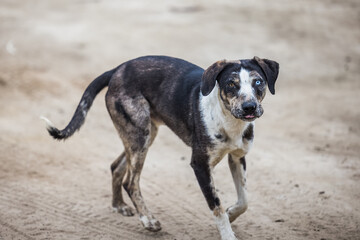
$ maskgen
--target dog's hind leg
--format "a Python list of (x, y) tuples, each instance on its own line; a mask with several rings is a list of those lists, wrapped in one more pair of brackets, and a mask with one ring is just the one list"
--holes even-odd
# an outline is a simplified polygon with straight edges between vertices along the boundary
[[(145, 228), (151, 231), (159, 231), (161, 228), (160, 223), (147, 208), (144, 202), (140, 189), (140, 176), (148, 149), (155, 137), (157, 132), (157, 126), (151, 121), (150, 110), (150, 106), (146, 99), (140, 94), (128, 96), (128, 92), (114, 91), (113, 92), (110, 87), (106, 97), (107, 107), (114, 124), (124, 145), (126, 154), (126, 169), (125, 178), (123, 182), (123, 186), (128, 194), (140, 216), (140, 219)], [(119, 188), (117, 184), (117, 189)]]
[(126, 156), (124, 151), (112, 164), (111, 166), (112, 178), (112, 186), (113, 194), (112, 205), (115, 211), (120, 213), (125, 216), (133, 216), (135, 213), (134, 209), (130, 207), (124, 202), (122, 192), (122, 185), (124, 176), (125, 176), (127, 165)]
[(157, 131), (157, 127), (153, 124), (151, 124), (151, 133), (148, 137), (147, 143), (143, 146), (142, 146), (140, 152), (136, 147), (132, 146), (129, 150), (129, 158), (127, 170), (126, 179), (123, 184), (125, 189), (130, 197), (139, 214), (140, 220), (143, 225), (147, 230), (155, 232), (161, 230), (161, 226), (160, 222), (156, 219), (146, 206), (141, 193), (139, 181), (140, 181), (140, 176), (143, 166), (147, 152), (148, 148), (152, 143), (156, 135)]
[(236, 190), (237, 192), (238, 198), (237, 202), (226, 210), (229, 216), (230, 223), (231, 222), (233, 222), (236, 218), (247, 210), (248, 205), (247, 201), (246, 180), (246, 166), (245, 157), (236, 157), (235, 155), (229, 154), (228, 159), (229, 166), (231, 171)]
[[(126, 179), (123, 185), (125, 189), (130, 197), (139, 214), (140, 220), (145, 228), (150, 231), (157, 231), (161, 230), (161, 226), (160, 222), (156, 219), (146, 206), (141, 193), (139, 181), (140, 181), (140, 176), (143, 166), (147, 152), (148, 146), (144, 146), (144, 148), (140, 151), (134, 151), (130, 150), (128, 165), (127, 170)], [(150, 138), (149, 145), (152, 141)], [(152, 133), (151, 135), (153, 136), (156, 134)]]

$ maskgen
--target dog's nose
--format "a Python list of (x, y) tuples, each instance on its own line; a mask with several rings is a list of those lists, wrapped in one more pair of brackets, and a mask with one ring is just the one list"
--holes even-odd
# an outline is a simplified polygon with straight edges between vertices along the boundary
[(243, 110), (246, 114), (250, 114), (254, 112), (256, 110), (257, 104), (254, 102), (246, 102), (242, 104), (242, 108)]

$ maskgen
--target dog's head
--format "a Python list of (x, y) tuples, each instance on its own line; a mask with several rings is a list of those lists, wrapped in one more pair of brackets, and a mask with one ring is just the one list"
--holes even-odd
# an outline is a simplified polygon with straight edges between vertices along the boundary
[(272, 94), (275, 94), (275, 82), (277, 78), (279, 70), (279, 64), (276, 62), (271, 60), (254, 57), (253, 59), (249, 59), (236, 61), (229, 61), (225, 60), (219, 61), (210, 66), (203, 74), (201, 85), (201, 91), (204, 96), (209, 95), (216, 85), (216, 80), (218, 83), (220, 97), (226, 109), (236, 118), (246, 121), (252, 121), (263, 114), (263, 110), (261, 103), (266, 93), (266, 85)]

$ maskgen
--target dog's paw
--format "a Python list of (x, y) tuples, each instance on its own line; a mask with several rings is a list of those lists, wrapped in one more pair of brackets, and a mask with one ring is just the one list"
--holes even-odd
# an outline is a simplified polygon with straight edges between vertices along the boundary
[(114, 212), (116, 212), (122, 214), (124, 216), (134, 216), (135, 212), (135, 210), (127, 205), (125, 204), (121, 204), (121, 205), (114, 207), (113, 208)]
[(215, 218), (216, 224), (221, 237), (221, 240), (237, 240), (237, 239), (231, 227), (228, 215), (227, 213), (219, 213)]
[(156, 232), (161, 230), (161, 225), (159, 221), (153, 217), (150, 217), (143, 215), (139, 217), (142, 224), (145, 228), (146, 229), (153, 232)]
[(228, 231), (220, 231), (221, 239), (222, 240), (238, 240), (238, 238), (237, 238), (232, 230)]

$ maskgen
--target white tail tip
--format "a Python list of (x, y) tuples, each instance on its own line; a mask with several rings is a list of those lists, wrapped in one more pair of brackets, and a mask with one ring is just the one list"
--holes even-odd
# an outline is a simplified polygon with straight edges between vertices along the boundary
[(54, 126), (52, 122), (50, 120), (43, 116), (40, 116), (40, 119), (46, 122), (48, 130), (50, 128), (54, 128)]

